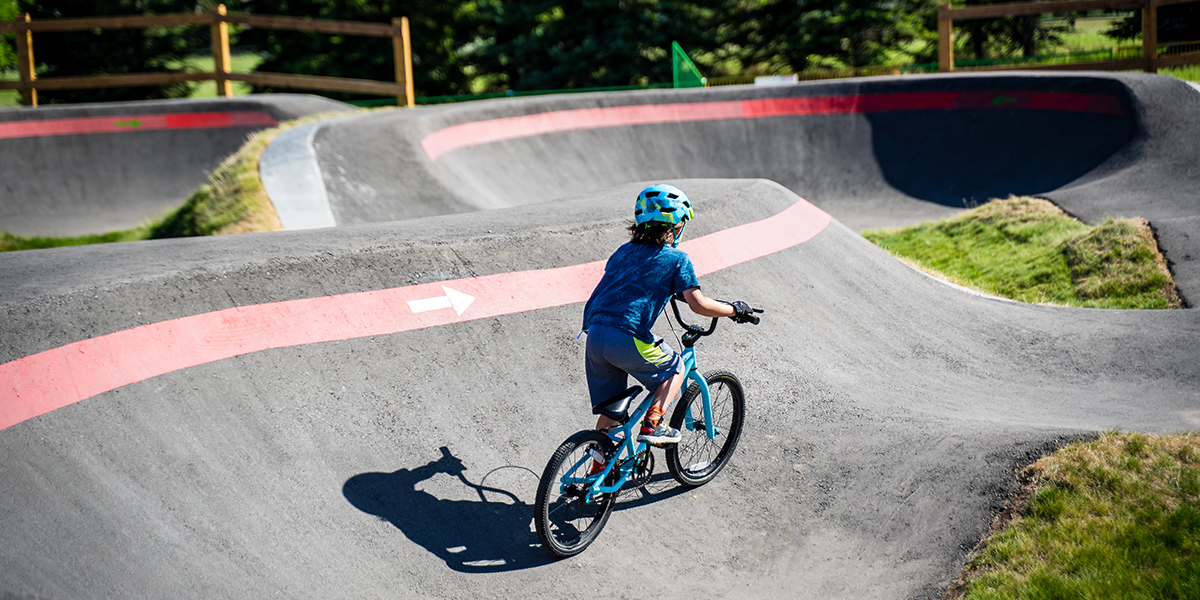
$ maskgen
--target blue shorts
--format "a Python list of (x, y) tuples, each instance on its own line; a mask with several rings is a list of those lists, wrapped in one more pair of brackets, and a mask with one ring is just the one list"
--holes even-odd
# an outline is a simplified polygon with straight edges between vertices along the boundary
[(652, 393), (660, 385), (683, 368), (682, 357), (659, 338), (648, 344), (623, 331), (603, 325), (591, 325), (587, 335), (585, 369), (592, 406), (597, 406), (623, 392), (628, 386), (628, 375)]

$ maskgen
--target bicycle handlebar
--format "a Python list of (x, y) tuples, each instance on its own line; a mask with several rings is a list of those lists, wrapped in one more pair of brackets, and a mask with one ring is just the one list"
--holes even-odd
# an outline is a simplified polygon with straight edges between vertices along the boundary
[[(701, 326), (688, 323), (684, 320), (678, 308), (677, 300), (687, 301), (682, 292), (674, 295), (669, 299), (677, 321), (688, 333), (685, 337), (690, 336), (694, 341), (700, 337), (710, 335), (715, 331), (719, 317), (713, 317), (710, 326), (706, 329)], [(763, 313), (761, 309), (753, 308), (741, 302), (732, 303), (740, 308), (741, 312), (730, 318), (740, 323), (750, 323), (756, 325), (760, 323), (760, 319), (751, 313)]]
[(699, 336), (704, 336), (711, 335), (716, 329), (719, 317), (713, 317), (710, 325), (707, 330), (704, 327), (687, 323), (682, 317), (677, 305), (677, 299), (683, 299), (682, 292), (671, 296), (670, 303), (675, 316), (678, 323), (689, 332)]

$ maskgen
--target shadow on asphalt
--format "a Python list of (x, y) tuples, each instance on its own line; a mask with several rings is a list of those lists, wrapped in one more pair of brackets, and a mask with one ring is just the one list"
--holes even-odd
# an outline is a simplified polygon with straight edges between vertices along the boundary
[[(443, 445), (440, 459), (412, 469), (400, 469), (390, 473), (370, 472), (352, 476), (343, 486), (343, 496), (355, 507), (390, 523), (402, 531), (407, 538), (441, 559), (453, 570), (466, 573), (494, 573), (538, 567), (556, 561), (541, 547), (533, 527), (533, 499), (539, 475), (526, 467), (514, 466), (499, 467), (486, 474), (480, 483), (474, 483), (465, 476), (466, 466)], [(623, 492), (614, 510), (636, 508), (673, 497), (688, 490), (673, 481), (667, 473), (658, 473), (643, 488)], [(455, 500), (442, 498), (418, 487), (438, 474), (445, 474), (457, 479), (468, 495), (476, 495), (478, 500)], [(487, 485), (489, 478), (505, 480), (498, 485)], [(519, 478), (525, 485), (515, 484)], [(507, 472), (508, 476), (494, 477)]]
[[(1023, 111), (1018, 113), (982, 109), (973, 111), (961, 110), (945, 114), (939, 111), (868, 114), (874, 150), (882, 173), (889, 184), (910, 196), (956, 208), (970, 207), (1010, 195), (1033, 195), (1061, 188), (1094, 170), (1132, 140), (1135, 133), (1134, 121), (1126, 117), (1105, 114)], [(1080, 140), (1069, 147), (1045, 140)]]

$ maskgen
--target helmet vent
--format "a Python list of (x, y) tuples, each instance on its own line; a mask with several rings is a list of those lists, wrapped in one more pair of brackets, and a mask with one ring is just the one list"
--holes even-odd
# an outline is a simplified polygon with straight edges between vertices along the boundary
[(660, 223), (669, 227), (678, 225), (683, 221), (694, 218), (692, 204), (684, 192), (673, 186), (666, 184), (657, 184), (641, 191), (634, 207), (634, 221), (637, 226), (649, 225), (651, 223)]

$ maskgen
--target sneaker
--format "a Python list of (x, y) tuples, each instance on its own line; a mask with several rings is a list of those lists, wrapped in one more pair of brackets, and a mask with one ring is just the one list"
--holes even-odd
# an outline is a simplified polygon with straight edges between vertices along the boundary
[(682, 438), (680, 431), (660, 423), (660, 424), (652, 428), (647, 425), (643, 425), (640, 433), (637, 438), (637, 442), (649, 444), (653, 446), (660, 446), (679, 443)]

